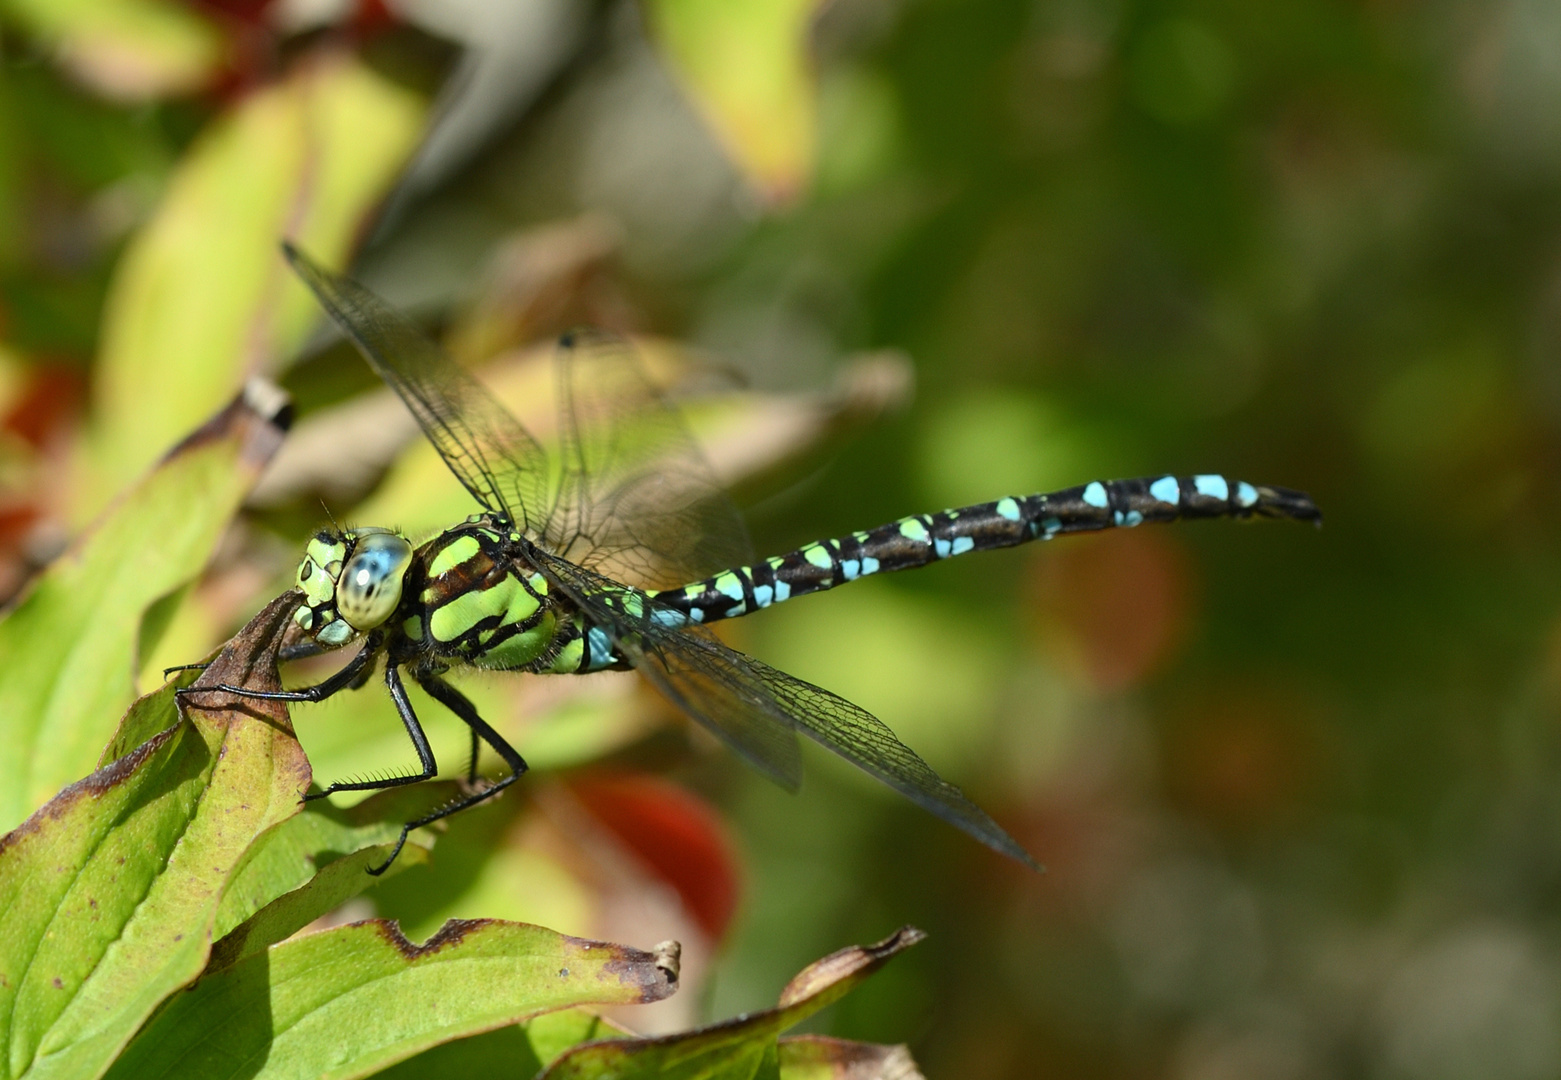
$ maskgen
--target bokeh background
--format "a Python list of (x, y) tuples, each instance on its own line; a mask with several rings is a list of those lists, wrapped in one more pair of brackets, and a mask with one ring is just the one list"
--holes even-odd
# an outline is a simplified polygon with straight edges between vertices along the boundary
[[(1117, 476), (1213, 471), (1312, 491), (1327, 527), (1217, 523), (1106, 534), (963, 559), (793, 603), (730, 627), (732, 643), (871, 709), (1001, 820), (1049, 869), (1038, 877), (988, 852), (821, 753), (801, 795), (787, 796), (673, 718), (626, 676), (564, 687), (493, 677), (466, 683), (538, 767), (524, 794), (454, 822), (431, 857), (355, 903), (426, 935), (450, 914), (519, 917), (641, 945), (680, 936), (694, 964), (673, 1012), (619, 1017), (651, 1030), (761, 1007), (810, 959), (912, 922), (932, 936), (822, 1018), (818, 1031), (911, 1046), (928, 1077), (1403, 1078), (1546, 1078), (1561, 1074), (1561, 510), (1561, 8), (1541, 1), (1151, 0), (619, 0), (189, 0), (0, 1), (0, 593), (10, 597), (121, 488), (256, 372), (281, 380), (298, 402), (297, 431), (200, 582), (148, 618), (143, 675), (202, 654), (288, 583), (301, 541), (325, 516), (428, 529), (467, 510), (360, 363), (328, 337), (274, 252), (292, 234), (414, 313), (466, 363), (488, 360), (524, 416), (546, 424), (531, 346), (582, 320), (633, 333), (671, 370), (725, 373), (691, 411), (764, 554), (916, 512)], [(390, 704), (375, 690), (294, 714), (320, 779), (407, 763)], [(453, 769), (465, 736), (430, 714), (436, 749)]]

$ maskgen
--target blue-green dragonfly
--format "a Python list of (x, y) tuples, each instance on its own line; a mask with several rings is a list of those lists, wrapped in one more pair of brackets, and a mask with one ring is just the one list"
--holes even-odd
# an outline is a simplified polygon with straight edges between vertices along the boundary
[[(921, 567), (957, 555), (1081, 532), (1188, 518), (1257, 516), (1319, 522), (1319, 510), (1305, 493), (1207, 475), (1106, 481), (909, 517), (756, 562), (749, 556), (746, 532), (676, 411), (659, 395), (628, 350), (566, 336), (558, 351), (559, 430), (553, 456), (488, 391), (440, 351), (411, 322), (361, 285), (317, 265), (293, 246), (283, 245), (291, 264), (374, 369), (398, 394), (481, 512), (417, 545), (396, 531), (379, 528), (326, 528), (309, 541), (296, 578), (300, 597), (294, 620), (304, 640), (293, 656), (362, 643), (340, 672), (309, 688), (266, 693), (228, 685), (204, 688), (283, 701), (319, 701), (365, 683), (383, 656), (384, 681), (421, 763), (419, 772), (382, 779), (333, 783), (308, 797), (410, 784), (433, 778), (439, 768), (403, 686), (402, 670), (472, 729), (472, 761), (468, 793), (405, 824), (387, 869), (412, 831), (493, 797), (526, 772), (526, 761), (443, 676), (462, 666), (557, 675), (635, 668), (668, 700), (772, 779), (793, 790), (800, 784), (799, 731), (853, 763), (930, 812), (1005, 855), (1036, 865), (1014, 839), (866, 710), (724, 645), (708, 626), (878, 573)], [(508, 769), (500, 779), (479, 785), (475, 773), (479, 739), (494, 748)]]

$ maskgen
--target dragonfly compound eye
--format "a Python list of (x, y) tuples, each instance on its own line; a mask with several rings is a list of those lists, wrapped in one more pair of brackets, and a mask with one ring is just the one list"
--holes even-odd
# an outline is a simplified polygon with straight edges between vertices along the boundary
[(408, 541), (392, 532), (365, 531), (360, 537), (352, 555), (343, 567), (336, 588), (337, 611), (345, 621), (358, 631), (367, 631), (383, 623), (395, 610), (400, 602), (403, 578), (412, 558), (413, 550)]

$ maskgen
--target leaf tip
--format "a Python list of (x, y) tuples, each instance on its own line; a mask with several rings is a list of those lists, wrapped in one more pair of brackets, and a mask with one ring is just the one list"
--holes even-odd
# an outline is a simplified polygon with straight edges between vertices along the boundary
[(623, 985), (636, 987), (639, 992), (639, 1003), (650, 1003), (670, 997), (678, 988), (680, 975), (681, 947), (680, 942), (669, 940), (658, 944), (649, 952), (624, 946), (570, 937), (569, 943), (585, 951), (605, 948), (613, 950), (614, 956), (602, 965), (602, 974), (615, 978)]
[(656, 968), (665, 974), (669, 982), (676, 984), (680, 975), (681, 953), (681, 943), (675, 940), (667, 940), (656, 945), (652, 950), (653, 963)]

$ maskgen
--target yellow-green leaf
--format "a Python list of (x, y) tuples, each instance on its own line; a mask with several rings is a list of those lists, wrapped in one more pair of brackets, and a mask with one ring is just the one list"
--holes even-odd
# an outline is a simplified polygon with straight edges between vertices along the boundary
[(132, 240), (112, 280), (106, 305), (94, 401), (98, 428), (93, 449), (94, 476), (83, 497), (90, 505), (146, 464), (169, 433), (184, 430), (231, 394), (246, 375), (267, 369), (294, 350), (316, 319), (315, 304), (279, 256), (279, 240), (291, 236), (329, 261), (342, 261), (351, 242), (416, 145), (423, 126), (427, 106), (419, 96), (386, 80), (348, 55), (332, 53), (301, 62), (284, 81), (250, 95), (206, 131), (183, 160), (151, 222)]
[(666, 955), (570, 937), (540, 927), (487, 920), (451, 922), (421, 946), (408, 941), (393, 922), (371, 920), (287, 941), (203, 978), (192, 990), (175, 998), (138, 1037), (108, 1075), (114, 1078), (197, 1080), (234, 1077), (236, 1061), (249, 1065), (244, 1074), (256, 1080), (309, 1076), (339, 1080), (364, 1076), (440, 1043), (504, 1026), (541, 1013), (582, 1004), (633, 1004), (661, 1000), (676, 988), (676, 968)]
[[(447, 783), (389, 790), (343, 810), (323, 801), (311, 802), (305, 811), (280, 824), (252, 845), (227, 885), (212, 931), (219, 940), (213, 952), (212, 967), (225, 967), (292, 934), (383, 879), (369, 875), (368, 869), (382, 866), (391, 857), (404, 822), (459, 794), (457, 784)], [(407, 844), (386, 873), (391, 874), (426, 862), (427, 848), (414, 841)]]
[(56, 49), (62, 62), (81, 80), (105, 95), (128, 100), (148, 99), (196, 90), (215, 74), (223, 60), (224, 44), (216, 27), (198, 15), (192, 6), (163, 0), (4, 0), (0, 13), (34, 37)]
[(233, 513), (283, 436), (273, 414), (263, 415), (241, 397), (174, 450), (43, 574), (26, 597), (0, 623), (0, 655), (7, 659), (0, 673), (0, 830), (14, 827), (64, 785), (90, 773), (134, 696), (133, 678), (142, 615), (150, 605), (200, 573)]
[(733, 160), (765, 197), (779, 202), (795, 196), (809, 182), (815, 158), (817, 94), (808, 54), (809, 27), (818, 0), (644, 0), (653, 34), (670, 69), (724, 144)]
[[(0, 1079), (69, 1080), (99, 1076), (163, 999), (196, 977), (206, 963), (223, 887), (256, 836), (296, 813), (311, 775), (280, 703), (235, 699), (214, 692), (187, 708), (187, 719), (63, 792), (0, 842), (0, 1020)], [(292, 593), (268, 605), (202, 675), (205, 684), (226, 683), (277, 690), (276, 653), (298, 599)]]

